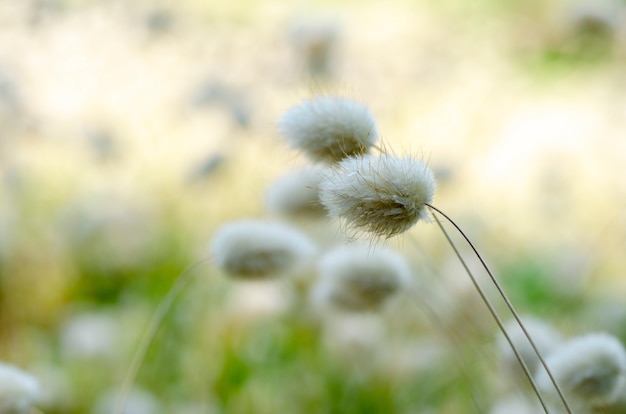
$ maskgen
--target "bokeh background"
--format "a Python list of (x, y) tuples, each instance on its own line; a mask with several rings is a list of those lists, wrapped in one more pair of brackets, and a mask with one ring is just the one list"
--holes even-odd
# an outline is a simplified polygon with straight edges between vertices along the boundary
[[(276, 132), (276, 122), (287, 108), (319, 93), (341, 94), (367, 104), (377, 120), (386, 149), (426, 159), (437, 174), (439, 186), (434, 203), (453, 217), (476, 244), (522, 312), (541, 316), (569, 336), (602, 329), (626, 340), (626, 213), (626, 136), (626, 1), (522, 0), (293, 1), (2, 0), (0, 8), (0, 358), (37, 375), (42, 385), (41, 410), (47, 413), (108, 413), (151, 315), (184, 267), (208, 256), (208, 242), (219, 225), (238, 218), (265, 217), (264, 193), (275, 179), (308, 161), (286, 147)], [(420, 223), (409, 234), (386, 242), (386, 246), (406, 252), (418, 269), (431, 269), (430, 285), (442, 296), (433, 316), (410, 300), (380, 316), (338, 317), (324, 323), (307, 313), (283, 284), (240, 284), (229, 280), (209, 263), (173, 306), (149, 351), (135, 383), (127, 413), (447, 413), (480, 412), (472, 402), (472, 390), (486, 409), (505, 392), (498, 377), (495, 324), (490, 321), (435, 225)], [(344, 239), (334, 222), (298, 223), (328, 246)]]

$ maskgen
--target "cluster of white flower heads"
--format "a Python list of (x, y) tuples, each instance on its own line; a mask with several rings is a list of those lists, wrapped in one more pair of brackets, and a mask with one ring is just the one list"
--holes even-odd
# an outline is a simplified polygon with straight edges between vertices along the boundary
[(0, 362), (0, 413), (13, 414), (30, 414), (33, 407), (40, 394), (39, 382), (31, 375), (14, 366)]
[(223, 225), (214, 235), (211, 245), (212, 254), (216, 263), (223, 271), (236, 278), (245, 279), (262, 279), (274, 277), (296, 269), (303, 265), (312, 257), (316, 250), (314, 243), (305, 235), (293, 227), (283, 223), (263, 220), (241, 220)]
[[(553, 375), (563, 391), (567, 399), (571, 400), (573, 407), (584, 407), (589, 409), (613, 404), (623, 390), (626, 378), (626, 352), (623, 345), (617, 338), (605, 333), (594, 333), (574, 338), (568, 341), (547, 356), (546, 362)], [(536, 380), (539, 388), (549, 393), (555, 393), (554, 389), (546, 371), (542, 368), (537, 371)]]
[(432, 202), (436, 185), (432, 171), (423, 161), (408, 157), (397, 157), (390, 155), (375, 156), (351, 157), (341, 162), (338, 168), (332, 171), (320, 186), (320, 198), (332, 218), (344, 218), (348, 227), (356, 231), (364, 231), (379, 237), (388, 238), (404, 232), (413, 226), (420, 219), (429, 219), (425, 206)]
[(393, 251), (381, 247), (373, 248), (361, 245), (349, 245), (337, 247), (325, 254), (318, 263), (318, 278), (312, 290), (312, 301), (319, 305), (329, 305), (337, 309), (348, 311), (363, 311), (379, 309), (392, 297), (407, 287), (411, 281), (411, 273), (410, 268), (404, 257)]
[(306, 100), (299, 105), (291, 108), (285, 112), (278, 122), (279, 133), (285, 138), (292, 148), (303, 151), (312, 161), (335, 163), (347, 157), (362, 155), (368, 152), (377, 140), (378, 132), (374, 117), (366, 106), (355, 101), (339, 97), (325, 96), (321, 96)]

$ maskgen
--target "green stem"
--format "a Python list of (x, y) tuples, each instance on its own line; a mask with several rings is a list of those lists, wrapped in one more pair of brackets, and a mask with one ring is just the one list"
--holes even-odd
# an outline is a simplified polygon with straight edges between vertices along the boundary
[(211, 259), (205, 259), (188, 266), (186, 269), (181, 272), (165, 297), (159, 304), (153, 315), (134, 355), (127, 372), (123, 383), (116, 401), (115, 408), (113, 414), (123, 414), (128, 396), (141, 366), (147, 353), (148, 349), (152, 342), (166, 315), (171, 308), (174, 301), (195, 275), (194, 270), (206, 263)]

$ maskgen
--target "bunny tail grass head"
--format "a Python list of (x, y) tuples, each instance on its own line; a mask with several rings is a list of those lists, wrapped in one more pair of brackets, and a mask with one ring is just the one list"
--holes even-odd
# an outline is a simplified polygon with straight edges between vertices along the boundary
[(369, 233), (377, 237), (388, 238), (408, 230), (420, 219), (428, 219), (425, 205), (431, 203), (436, 186), (433, 173), (423, 161), (408, 157), (401, 158), (390, 155), (351, 157), (339, 163), (339, 167), (331, 172), (320, 185), (320, 199), (332, 218), (344, 218), (349, 229)]
[[(561, 334), (549, 324), (537, 318), (529, 316), (520, 316), (524, 326), (542, 355), (547, 355), (560, 346), (563, 341)], [(504, 327), (513, 343), (516, 347), (522, 359), (532, 373), (539, 367), (540, 361), (537, 355), (517, 321), (511, 319)], [(522, 379), (524, 374), (522, 369), (510, 345), (503, 335), (499, 335), (497, 342), (497, 347), (501, 359), (503, 371), (508, 376)]]
[(212, 240), (211, 247), (212, 254), (217, 265), (225, 272), (235, 278), (244, 279), (267, 279), (297, 269), (312, 257), (316, 249), (312, 241), (302, 233), (294, 228), (283, 223), (261, 220), (242, 220), (225, 224), (217, 232)]
[(0, 413), (17, 414), (29, 414), (40, 395), (40, 389), (38, 381), (31, 375), (9, 364), (0, 363)]
[(292, 148), (303, 151), (312, 161), (334, 163), (350, 156), (364, 155), (376, 143), (378, 132), (375, 120), (373, 116), (365, 105), (345, 98), (329, 96), (320, 96), (309, 100), (305, 100), (299, 105), (291, 108), (285, 112), (278, 122), (279, 133), (284, 137)]
[(272, 213), (287, 217), (325, 217), (326, 211), (319, 199), (319, 186), (324, 176), (323, 169), (313, 167), (309, 167), (294, 171), (282, 177), (273, 184), (267, 192), (265, 201), (268, 210)]
[(410, 268), (404, 257), (386, 248), (378, 247), (374, 249), (359, 245), (349, 245), (336, 248), (325, 254), (318, 263), (318, 279), (312, 290), (312, 301), (319, 305), (329, 305), (340, 310), (351, 311), (366, 311), (379, 309), (392, 297), (410, 284), (411, 278)]
[[(546, 361), (556, 380), (560, 385), (567, 398), (574, 402), (576, 406), (588, 409), (614, 404), (624, 386), (626, 371), (626, 352), (621, 342), (613, 336), (602, 333), (595, 333), (575, 338), (565, 343), (550, 354)], [(552, 385), (545, 370), (540, 369), (537, 374), (537, 383), (540, 388), (553, 393)]]

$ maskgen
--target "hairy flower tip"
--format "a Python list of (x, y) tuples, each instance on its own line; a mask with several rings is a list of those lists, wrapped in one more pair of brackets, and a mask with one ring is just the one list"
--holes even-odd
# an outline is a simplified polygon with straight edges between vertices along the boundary
[(376, 141), (378, 136), (377, 126), (373, 116), (365, 105), (345, 98), (328, 96), (320, 96), (309, 100), (305, 100), (299, 105), (291, 108), (285, 112), (278, 122), (278, 130), (293, 148), (303, 151), (311, 160), (335, 163), (350, 156), (364, 155)]
[(30, 413), (33, 406), (39, 397), (40, 393), (39, 383), (34, 377), (18, 368), (8, 364), (0, 363), (0, 413), (23, 414)]
[[(622, 343), (610, 334), (596, 333), (575, 338), (567, 342), (547, 356), (546, 362), (556, 380), (559, 384), (568, 400), (572, 400), (574, 405), (590, 407), (598, 407), (613, 404), (617, 399), (624, 386), (626, 371), (626, 352)], [(538, 388), (554, 393), (555, 391), (547, 373), (544, 369), (540, 369), (536, 376)]]
[[(525, 328), (542, 355), (548, 355), (559, 346), (563, 341), (561, 334), (553, 327), (549, 324), (539, 319), (524, 315), (521, 319)], [(516, 320), (510, 320), (504, 327), (523, 360), (530, 372), (535, 372), (540, 363), (539, 359), (530, 342), (519, 325)], [(500, 335), (497, 340), (497, 348), (506, 374), (511, 375), (516, 378), (523, 378), (525, 382), (525, 375), (509, 343), (503, 335)]]
[(348, 245), (335, 248), (324, 255), (318, 263), (318, 278), (312, 290), (312, 298), (315, 304), (330, 305), (335, 308), (348, 311), (362, 311), (375, 310), (381, 307), (392, 297), (410, 284), (411, 280), (411, 273), (409, 265), (403, 256), (386, 248), (379, 247), (375, 249), (359, 245)]
[(297, 269), (313, 256), (316, 248), (313, 242), (305, 235), (293, 227), (282, 223), (260, 220), (242, 220), (225, 224), (217, 231), (212, 240), (211, 249), (216, 264), (233, 277), (245, 279), (261, 279), (270, 278)]
[(326, 215), (326, 211), (319, 199), (319, 186), (324, 176), (323, 170), (313, 167), (294, 171), (278, 180), (271, 186), (266, 195), (266, 204), (269, 211), (276, 214), (290, 217), (299, 216), (318, 217)]
[(352, 157), (341, 162), (338, 169), (329, 174), (320, 185), (320, 199), (332, 217), (345, 219), (348, 227), (358, 231), (364, 231), (377, 236), (388, 238), (408, 230), (420, 219), (429, 220), (425, 205), (431, 202), (436, 185), (432, 171), (423, 161), (408, 157), (401, 158), (389, 155)]

